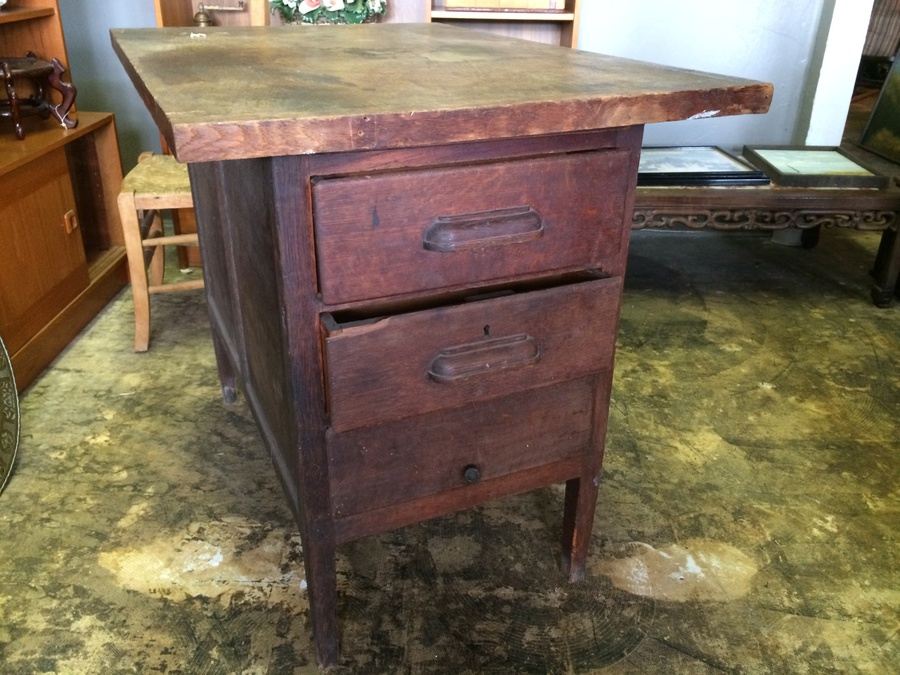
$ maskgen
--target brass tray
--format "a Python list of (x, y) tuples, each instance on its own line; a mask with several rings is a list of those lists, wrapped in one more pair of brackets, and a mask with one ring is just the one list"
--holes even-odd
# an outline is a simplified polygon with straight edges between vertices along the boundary
[(20, 426), (20, 415), (18, 398), (11, 363), (4, 344), (0, 339), (0, 491), (1, 493), (11, 475), (16, 456), (19, 438)]

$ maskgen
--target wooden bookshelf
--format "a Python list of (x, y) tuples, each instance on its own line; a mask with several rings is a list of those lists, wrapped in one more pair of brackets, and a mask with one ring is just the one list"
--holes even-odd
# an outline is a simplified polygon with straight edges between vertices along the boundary
[[(0, 120), (0, 176), (6, 197), (0, 204), (0, 333), (10, 353), (18, 389), (25, 389), (125, 283), (125, 256), (116, 206), (116, 196), (122, 177), (114, 120), (111, 114), (79, 111), (77, 128), (66, 129), (51, 119), (24, 117), (25, 139), (16, 139), (11, 120)], [(68, 60), (57, 0), (13, 0), (13, 6), (0, 9), (0, 55), (22, 55), (33, 50), (42, 59), (58, 58), (68, 69)]]
[(569, 47), (577, 47), (578, 19), (578, 8), (579, 0), (567, 0), (563, 11), (546, 11), (503, 9), (498, 4), (497, 9), (483, 8), (474, 9), (458, 8), (448, 8), (443, 0), (425, 0), (427, 4), (424, 15), (424, 20), (462, 26), (502, 35)]

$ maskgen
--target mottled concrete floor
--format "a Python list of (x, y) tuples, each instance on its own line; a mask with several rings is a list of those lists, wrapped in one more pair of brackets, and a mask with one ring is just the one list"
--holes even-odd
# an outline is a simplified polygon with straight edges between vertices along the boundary
[[(362, 673), (607, 672), (894, 673), (900, 665), (898, 563), (900, 404), (900, 309), (878, 310), (868, 302), (866, 273), (878, 240), (874, 235), (828, 231), (816, 251), (782, 248), (754, 235), (640, 233), (635, 237), (625, 298), (607, 458), (586, 583), (569, 587), (557, 569), (561, 490), (547, 489), (342, 547), (338, 561), (344, 671)], [(0, 502), (0, 672), (283, 673), (314, 671), (298, 537), (252, 419), (244, 405), (224, 406), (219, 399), (202, 295), (157, 296), (152, 351), (142, 356), (131, 353), (130, 297), (124, 293), (23, 397), (23, 436), (17, 470)]]

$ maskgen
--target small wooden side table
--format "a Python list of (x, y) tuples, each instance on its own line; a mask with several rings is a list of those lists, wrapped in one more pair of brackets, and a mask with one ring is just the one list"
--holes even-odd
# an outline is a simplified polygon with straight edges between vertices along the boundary
[[(568, 576), (575, 582), (584, 575), (604, 446), (616, 333), (643, 123), (767, 110), (772, 87), (761, 83), (678, 70), (438, 25), (384, 24), (297, 30), (293, 28), (207, 30), (200, 39), (185, 30), (113, 31), (114, 46), (177, 157), (190, 165), (214, 343), (225, 399), (241, 389), (253, 411), (300, 527), (317, 655), (322, 665), (335, 663), (338, 653), (335, 547), (344, 542), (553, 483), (566, 483), (562, 547)], [(296, 67), (298, 55), (306, 55), (316, 77)]]
[[(68, 115), (74, 104), (77, 92), (73, 85), (62, 80), (61, 75), (65, 72), (65, 68), (58, 59), (54, 58), (49, 62), (37, 58), (32, 52), (23, 57), (0, 57), (0, 77), (4, 82), (7, 98), (0, 101), (0, 117), (13, 120), (17, 139), (25, 139), (25, 132), (21, 121), (24, 116), (36, 115), (46, 119), (52, 115), (63, 127), (71, 129), (77, 125), (77, 121)], [(17, 91), (14, 81), (23, 79), (30, 81), (32, 91), (22, 99)], [(49, 98), (47, 88), (53, 88), (61, 94), (62, 100), (60, 104), (53, 104)]]

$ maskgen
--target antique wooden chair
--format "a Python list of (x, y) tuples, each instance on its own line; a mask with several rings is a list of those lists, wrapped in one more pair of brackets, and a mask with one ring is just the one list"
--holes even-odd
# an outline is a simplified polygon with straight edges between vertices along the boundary
[(118, 205), (124, 236), (134, 302), (135, 327), (134, 350), (140, 352), (148, 350), (150, 329), (150, 294), (203, 288), (203, 278), (164, 284), (165, 260), (165, 245), (198, 245), (197, 233), (165, 236), (160, 211), (172, 209), (193, 208), (193, 203), (186, 165), (179, 164), (173, 156), (143, 153), (135, 167), (124, 178), (118, 198)]

